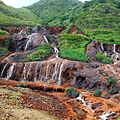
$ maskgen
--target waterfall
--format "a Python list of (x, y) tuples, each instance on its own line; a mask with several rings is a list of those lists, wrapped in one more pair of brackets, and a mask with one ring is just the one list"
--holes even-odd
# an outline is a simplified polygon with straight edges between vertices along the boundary
[(26, 63), (23, 69), (23, 74), (22, 77), (23, 75), (23, 80), (21, 81), (26, 81)]
[(32, 40), (32, 37), (29, 37), (29, 40), (27, 42), (24, 50), (26, 51), (28, 48)]
[(101, 42), (100, 46), (102, 51), (104, 52), (103, 42), (102, 44)]
[(7, 79), (8, 79), (12, 76), (15, 64), (14, 62), (12, 65), (8, 70), (7, 75)]
[(6, 63), (3, 68), (2, 72), (1, 73), (1, 77), (2, 77), (6, 67), (8, 64), (9, 63)]
[(38, 81), (37, 80), (37, 72), (38, 68), (38, 64), (37, 62), (35, 69), (35, 73), (34, 82)]
[(101, 119), (105, 120), (109, 119), (106, 117), (111, 116), (109, 115), (116, 113), (114, 112), (104, 112), (103, 114), (99, 116)]
[(53, 47), (56, 55), (56, 58), (58, 58), (58, 56), (59, 50), (55, 47)]
[(77, 102), (78, 100), (81, 101), (82, 101), (83, 105), (86, 106), (86, 103), (84, 99), (83, 99), (81, 94), (78, 94), (80, 95), (76, 98)]
[(114, 44), (113, 47), (113, 52), (116, 53), (116, 44)]
[(60, 70), (58, 80), (58, 85), (62, 84), (61, 83), (61, 78), (62, 70), (64, 65), (64, 61), (63, 61), (60, 67)]
[(46, 68), (46, 75), (45, 79), (47, 80), (48, 78), (49, 66), (49, 61), (48, 64)]
[(56, 79), (55, 78), (55, 74), (57, 77), (57, 66), (58, 66), (57, 62), (56, 62), (53, 75), (52, 76), (52, 80)]
[(49, 43), (46, 36), (43, 35), (44, 39), (45, 39), (46, 43)]

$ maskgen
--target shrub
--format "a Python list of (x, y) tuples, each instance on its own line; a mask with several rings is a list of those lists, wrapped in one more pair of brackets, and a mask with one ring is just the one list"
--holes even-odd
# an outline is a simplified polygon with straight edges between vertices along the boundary
[(60, 52), (60, 56), (63, 58), (72, 60), (76, 60), (84, 62), (88, 62), (88, 58), (84, 51), (84, 49), (75, 49), (67, 48), (69, 49), (64, 49), (61, 51)]
[(66, 92), (66, 94), (72, 98), (74, 98), (78, 97), (79, 93), (75, 88), (71, 87), (72, 88), (67, 88), (65, 92)]
[(5, 35), (3, 34), (8, 34), (8, 32), (0, 29), (0, 36)]
[(44, 44), (42, 44), (36, 51), (31, 53), (27, 55), (28, 60), (33, 61), (42, 60), (46, 58), (52, 54), (53, 50), (51, 46), (49, 45), (51, 44), (46, 43)]
[(8, 51), (7, 48), (3, 47), (1, 47), (0, 50), (0, 58), (2, 56)]
[(111, 58), (107, 57), (102, 53), (101, 52), (97, 52), (96, 57), (100, 62), (107, 64), (112, 64), (113, 62), (113, 60)]
[(108, 81), (110, 85), (110, 86), (115, 84), (117, 80), (115, 79), (117, 78), (110, 77), (109, 79), (108, 77)]
[(27, 85), (22, 83), (21, 84), (17, 84), (17, 88), (18, 87), (26, 88)]
[(97, 90), (92, 94), (97, 97), (101, 95), (102, 94), (101, 90)]

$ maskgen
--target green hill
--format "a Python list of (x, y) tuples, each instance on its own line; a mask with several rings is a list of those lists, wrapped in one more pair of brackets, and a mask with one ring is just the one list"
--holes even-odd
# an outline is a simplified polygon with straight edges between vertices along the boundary
[[(34, 13), (39, 16), (39, 17), (41, 20), (40, 22), (43, 24), (56, 25), (54, 24), (61, 25), (66, 25), (66, 21), (65, 20), (67, 16), (68, 18), (69, 14), (68, 14), (73, 8), (74, 7), (80, 2), (77, 0), (40, 0), (40, 1), (32, 5), (27, 7), (29, 9)], [(58, 19), (58, 21), (59, 22), (59, 21), (60, 19), (60, 23), (58, 23), (57, 22), (56, 20), (54, 23), (50, 23), (56, 19)]]
[(1, 0), (0, 2), (0, 25), (35, 25), (38, 19), (37, 15), (36, 15), (29, 10), (25, 8), (14, 8), (10, 6), (5, 5)]

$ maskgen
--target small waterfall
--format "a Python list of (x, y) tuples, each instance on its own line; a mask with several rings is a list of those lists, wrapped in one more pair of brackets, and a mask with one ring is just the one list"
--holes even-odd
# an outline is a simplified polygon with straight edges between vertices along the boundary
[(23, 69), (23, 74), (22, 75), (23, 77), (22, 81), (26, 81), (26, 63)]
[[(58, 71), (57, 73), (57, 66), (58, 66), (57, 62), (56, 62), (53, 75), (52, 76), (52, 80), (54, 80), (57, 75)], [(56, 75), (56, 76), (55, 77), (55, 75)]]
[(55, 47), (53, 47), (56, 55), (56, 58), (60, 57), (58, 56), (59, 50)]
[(2, 77), (6, 67), (8, 64), (7, 62), (4, 66), (0, 76)]
[(79, 96), (75, 99), (78, 101), (82, 101), (83, 105), (86, 106), (86, 103), (84, 99), (83, 99), (81, 94), (79, 94)]
[(113, 47), (113, 52), (116, 53), (116, 44), (114, 44)]
[(7, 75), (7, 79), (8, 79), (12, 76), (15, 64), (14, 62), (12, 65), (8, 70)]
[(101, 42), (100, 46), (102, 51), (104, 52), (103, 42), (102, 44)]
[(61, 83), (61, 78), (62, 70), (64, 65), (64, 61), (63, 61), (60, 67), (60, 70), (58, 80), (58, 85), (62, 84)]
[(32, 40), (32, 37), (29, 37), (29, 40), (27, 42), (24, 50), (26, 51), (28, 48)]
[(109, 119), (107, 117), (111, 116), (109, 115), (116, 113), (114, 112), (104, 112), (103, 114), (99, 116), (101, 119), (105, 120)]
[(46, 68), (46, 75), (45, 79), (47, 80), (48, 79), (49, 67), (49, 61), (48, 64)]
[(36, 63), (35, 71), (34, 82), (38, 81), (37, 80), (37, 76), (38, 72), (37, 74), (38, 67), (38, 63)]
[(46, 43), (49, 43), (46, 36), (43, 35), (44, 39), (45, 39)]
[(23, 30), (22, 30), (18, 33), (21, 34), (23, 33)]

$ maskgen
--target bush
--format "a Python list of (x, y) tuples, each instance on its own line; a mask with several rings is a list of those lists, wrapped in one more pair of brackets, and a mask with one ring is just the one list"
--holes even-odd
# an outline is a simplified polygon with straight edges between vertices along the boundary
[(36, 51), (29, 54), (27, 56), (28, 61), (35, 61), (42, 60), (48, 57), (52, 54), (53, 50), (51, 46), (49, 45), (51, 44), (46, 43), (44, 44), (42, 44)]
[(8, 32), (0, 29), (0, 36), (7, 34), (8, 34)]
[(92, 94), (97, 97), (98, 97), (102, 94), (101, 90), (97, 90)]
[(17, 88), (18, 87), (26, 88), (27, 85), (22, 83), (21, 84), (17, 84)]
[(66, 92), (66, 94), (72, 98), (74, 98), (78, 97), (79, 93), (75, 88), (71, 87), (72, 88), (67, 88), (65, 92)]
[(1, 47), (0, 50), (0, 57), (4, 55), (8, 50), (7, 48), (3, 47)]
[(112, 64), (113, 62), (113, 60), (111, 58), (107, 57), (102, 53), (101, 52), (97, 52), (96, 57), (100, 62), (107, 64)]
[(64, 48), (61, 52), (60, 50), (60, 56), (63, 58), (72, 60), (76, 60), (84, 62), (88, 62), (88, 58), (84, 51), (84, 49), (74, 49), (69, 48), (65, 49)]
[(110, 86), (115, 84), (117, 80), (115, 79), (117, 78), (110, 77), (108, 80), (108, 81), (110, 85)]

